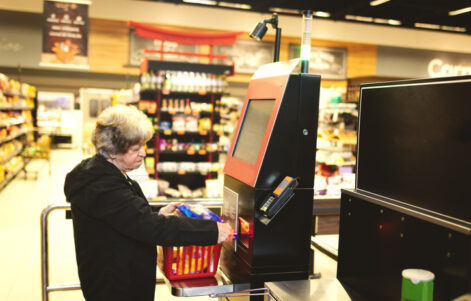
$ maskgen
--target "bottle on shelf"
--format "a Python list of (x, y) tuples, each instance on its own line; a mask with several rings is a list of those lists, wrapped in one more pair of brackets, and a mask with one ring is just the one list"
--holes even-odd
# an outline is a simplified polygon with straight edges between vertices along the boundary
[(170, 91), (172, 86), (171, 77), (169, 72), (167, 70), (164, 74), (163, 79), (164, 79), (163, 83), (162, 90)]
[(156, 78), (156, 88), (157, 90), (161, 90), (162, 89), (163, 77), (163, 72), (159, 70), (157, 73)]
[(162, 104), (160, 110), (163, 111), (168, 111), (168, 103), (166, 98), (163, 98), (162, 100)]
[(141, 89), (143, 90), (147, 90), (151, 88), (150, 83), (150, 77), (148, 72), (143, 72), (145, 73), (141, 74), (140, 83), (141, 81)]
[(149, 85), (152, 90), (156, 89), (157, 85), (157, 79), (155, 73), (152, 71), (150, 71), (149, 74), (150, 79), (150, 83)]
[(175, 112), (175, 108), (173, 99), (169, 99), (168, 104), (168, 112), (173, 113)]
[(190, 99), (188, 98), (187, 97), (186, 102), (184, 109), (184, 113), (188, 115), (190, 115), (192, 111), (190, 105)]

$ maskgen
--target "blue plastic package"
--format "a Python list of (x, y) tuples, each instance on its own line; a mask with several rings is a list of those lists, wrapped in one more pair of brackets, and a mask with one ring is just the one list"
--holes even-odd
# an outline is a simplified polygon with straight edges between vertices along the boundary
[(183, 205), (178, 205), (177, 207), (185, 216), (209, 220), (213, 220), (219, 222), (223, 222), (223, 220), (218, 216), (208, 209), (200, 205), (195, 205), (181, 204)]
[[(201, 205), (195, 204), (197, 205), (182, 204), (177, 206), (177, 207), (185, 216), (190, 217), (203, 219), (216, 221), (221, 223), (225, 223), (220, 217), (215, 214), (210, 210)], [(233, 241), (238, 239), (238, 235), (235, 231), (232, 236)]]

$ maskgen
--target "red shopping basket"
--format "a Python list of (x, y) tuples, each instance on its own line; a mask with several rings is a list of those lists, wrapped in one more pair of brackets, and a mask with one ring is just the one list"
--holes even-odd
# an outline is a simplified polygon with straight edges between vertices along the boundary
[(221, 244), (215, 244), (217, 245), (205, 246), (191, 246), (169, 247), (163, 247), (164, 259), (164, 273), (169, 280), (175, 280), (210, 277), (214, 276), (217, 270), (221, 249)]

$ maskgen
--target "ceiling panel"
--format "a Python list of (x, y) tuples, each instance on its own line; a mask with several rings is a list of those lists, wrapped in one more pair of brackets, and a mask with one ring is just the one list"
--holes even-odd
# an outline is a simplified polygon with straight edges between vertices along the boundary
[[(435, 30), (461, 33), (462, 34), (471, 34), (471, 11), (458, 15), (450, 16), (448, 12), (469, 7), (471, 9), (471, 0), (391, 0), (379, 5), (375, 6), (370, 5), (371, 0), (339, 0), (317, 1), (295, 0), (226, 0), (222, 1), (206, 0), (144, 0), (144, 1), (167, 2), (194, 5), (202, 5), (197, 3), (188, 4), (188, 1), (210, 3), (215, 7), (221, 8), (222, 5), (233, 4), (243, 4), (250, 5), (250, 10), (267, 13), (272, 13), (275, 8), (287, 9), (294, 11), (278, 12), (279, 14), (294, 15), (299, 15), (302, 10), (309, 9), (315, 11), (327, 12), (331, 15), (327, 19), (376, 24), (383, 24), (387, 26), (398, 26), (428, 30)], [(208, 7), (213, 7), (210, 5), (203, 5)], [(389, 20), (395, 20), (388, 23)]]

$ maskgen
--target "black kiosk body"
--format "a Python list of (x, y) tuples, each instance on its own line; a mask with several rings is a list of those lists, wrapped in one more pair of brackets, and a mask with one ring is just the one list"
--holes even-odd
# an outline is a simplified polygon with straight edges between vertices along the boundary
[(342, 190), (337, 277), (345, 286), (364, 296), (366, 300), (401, 300), (401, 270), (409, 268), (425, 269), (434, 273), (434, 300), (451, 300), (471, 292), (471, 201), (469, 193), (471, 162), (471, 76), (369, 84), (361, 86), (360, 95), (358, 142), (357, 147), (357, 174), (355, 191)]
[(307, 279), (310, 265), (310, 241), (312, 225), (313, 191), (320, 83), (320, 76), (305, 74), (293, 74), (294, 69), (299, 67), (299, 59), (290, 61), (273, 63), (260, 67), (251, 80), (225, 165), (223, 217), (239, 234), (239, 240), (224, 243), (221, 256), (220, 267), (233, 283), (250, 283), (252, 289), (262, 287), (264, 282), (269, 281)]

